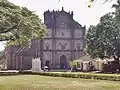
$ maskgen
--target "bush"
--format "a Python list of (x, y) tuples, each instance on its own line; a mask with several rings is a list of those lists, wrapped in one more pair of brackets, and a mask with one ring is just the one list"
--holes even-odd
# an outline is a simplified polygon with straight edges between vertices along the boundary
[(120, 75), (116, 74), (101, 74), (87, 73), (80, 73), (76, 72), (78, 73), (74, 72), (75, 73), (71, 72), (20, 72), (20, 74), (27, 74), (38, 75), (49, 76), (62, 77), (75, 78), (80, 78), (87, 79), (91, 79), (104, 80), (116, 81), (120, 81)]
[(77, 62), (74, 61), (70, 61), (69, 64), (70, 67), (73, 67), (75, 64), (77, 67)]
[(8, 76), (15, 75), (19, 75), (18, 72), (0, 72), (0, 76)]
[(23, 74), (27, 75), (25, 74), (30, 75), (37, 75), (48, 76), (61, 77), (76, 78), (90, 79), (105, 80), (116, 81), (120, 81), (120, 75), (118, 74), (101, 74), (87, 73), (73, 72), (75, 73), (71, 72), (37, 72), (25, 71), (21, 71), (19, 72), (0, 72), (0, 76), (4, 76), (17, 75), (25, 75)]

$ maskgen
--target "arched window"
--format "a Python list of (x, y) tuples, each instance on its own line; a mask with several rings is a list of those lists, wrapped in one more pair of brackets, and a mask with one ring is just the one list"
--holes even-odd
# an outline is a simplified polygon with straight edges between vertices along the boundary
[(80, 43), (77, 43), (77, 50), (80, 50)]

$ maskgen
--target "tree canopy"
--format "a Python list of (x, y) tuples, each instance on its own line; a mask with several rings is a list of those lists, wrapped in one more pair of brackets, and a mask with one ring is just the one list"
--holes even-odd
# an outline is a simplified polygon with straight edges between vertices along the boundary
[(14, 44), (19, 44), (26, 45), (26, 43), (28, 43), (31, 39), (39, 37), (40, 38), (44, 36), (42, 35), (44, 35), (46, 31), (45, 29), (46, 29), (45, 25), (44, 25), (39, 17), (33, 12), (29, 10), (25, 7), (21, 7), (17, 6), (12, 3), (11, 3), (6, 0), (0, 0), (0, 41), (5, 41), (5, 40), (9, 42), (7, 44), (11, 45)]
[(113, 34), (115, 34), (114, 31), (114, 20), (113, 16), (109, 13), (110, 14), (107, 14), (102, 17), (101, 16), (100, 23), (95, 26), (90, 26), (90, 28), (88, 30), (86, 38), (87, 40), (87, 51), (93, 58), (98, 57), (102, 58), (103, 59), (105, 55), (111, 56), (113, 48), (113, 42), (111, 42), (115, 39), (114, 38)]
[(88, 0), (88, 7), (91, 7), (92, 3), (97, 2), (95, 1), (99, 1), (103, 3), (109, 2), (114, 0)]
[(102, 60), (105, 57), (117, 56), (115, 57), (120, 58), (120, 0), (119, 0), (116, 2), (118, 3), (112, 6), (115, 7), (115, 12), (113, 13), (109, 13), (105, 15), (100, 18), (100, 23), (99, 23), (95, 26), (90, 26), (90, 28), (88, 30), (87, 37), (86, 35), (87, 43), (87, 51), (90, 56), (94, 58), (97, 57), (101, 58)]

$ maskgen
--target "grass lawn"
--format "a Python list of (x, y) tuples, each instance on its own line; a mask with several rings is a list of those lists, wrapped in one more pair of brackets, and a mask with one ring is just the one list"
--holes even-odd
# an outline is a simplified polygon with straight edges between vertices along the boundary
[(120, 82), (111, 81), (95, 80), (85, 79), (75, 78), (71, 78), (55, 77), (44, 76), (34, 75), (19, 75), (17, 76), (0, 76), (0, 90), (120, 90)]

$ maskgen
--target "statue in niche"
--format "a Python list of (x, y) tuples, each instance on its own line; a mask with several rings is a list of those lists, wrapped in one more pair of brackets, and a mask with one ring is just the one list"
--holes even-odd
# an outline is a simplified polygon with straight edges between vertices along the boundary
[(64, 36), (64, 32), (62, 32), (61, 35)]
[(64, 44), (65, 49), (66, 49), (67, 43)]
[(59, 46), (62, 51), (62, 44), (60, 43), (59, 42)]
[(46, 50), (49, 50), (49, 44), (47, 42), (45, 46)]

